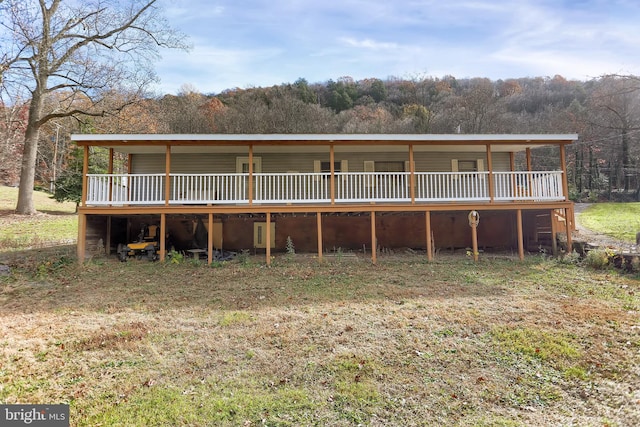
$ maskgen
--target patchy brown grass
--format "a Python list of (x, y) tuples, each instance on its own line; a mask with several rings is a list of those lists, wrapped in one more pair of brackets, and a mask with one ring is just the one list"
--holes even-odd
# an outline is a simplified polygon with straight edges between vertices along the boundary
[(560, 425), (640, 425), (640, 327), (637, 277), (610, 271), (595, 271), (533, 256), (522, 263), (507, 257), (471, 262), (467, 258), (441, 257), (429, 264), (421, 256), (382, 256), (374, 267), (364, 258), (330, 260), (320, 266), (311, 256), (277, 257), (269, 268), (260, 257), (211, 267), (197, 263), (165, 264), (136, 261), (121, 264), (114, 259), (96, 259), (79, 266), (62, 250), (48, 253), (9, 253), (0, 261), (12, 267), (11, 275), (0, 278), (0, 402), (71, 403), (72, 425), (459, 425), (463, 426)]
[(75, 212), (75, 203), (59, 203), (52, 199), (48, 193), (38, 191), (34, 191), (34, 204), (38, 212), (34, 215), (27, 216), (14, 214), (18, 196), (18, 188), (2, 186), (0, 184), (0, 252), (19, 250), (26, 247), (34, 248), (55, 246), (64, 243), (74, 243), (77, 239), (77, 216)]

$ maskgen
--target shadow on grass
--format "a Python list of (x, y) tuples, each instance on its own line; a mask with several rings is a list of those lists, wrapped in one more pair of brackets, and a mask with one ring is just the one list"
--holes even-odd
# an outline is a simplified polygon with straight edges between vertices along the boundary
[[(43, 209), (38, 209), (36, 213), (49, 215), (54, 216), (73, 216), (77, 215), (77, 212), (71, 212), (67, 210)], [(5, 216), (16, 215), (20, 215), (15, 212), (15, 209), (0, 209), (0, 217)], [(25, 215), (24, 218), (29, 218), (32, 216)], [(37, 214), (33, 216), (33, 217), (37, 217)]]
[(76, 216), (77, 212), (64, 211), (54, 210), (38, 210), (38, 212), (54, 216)]
[(326, 261), (321, 264), (311, 258), (304, 261), (281, 262), (269, 267), (253, 258), (244, 264), (234, 261), (213, 266), (189, 261), (178, 264), (132, 260), (123, 264), (114, 257), (96, 257), (82, 265), (77, 265), (73, 246), (60, 247), (0, 254), (0, 262), (11, 267), (11, 274), (0, 278), (0, 306), (3, 313), (22, 313), (48, 311), (73, 311), (82, 310), (102, 312), (135, 311), (152, 312), (189, 308), (205, 310), (257, 310), (276, 307), (284, 308), (328, 305), (337, 303), (391, 301), (401, 305), (418, 298), (440, 299), (500, 297), (510, 293), (513, 286), (508, 283), (526, 267), (508, 260), (496, 260), (475, 264), (462, 258), (429, 263), (418, 257), (396, 258), (373, 265), (366, 261)]

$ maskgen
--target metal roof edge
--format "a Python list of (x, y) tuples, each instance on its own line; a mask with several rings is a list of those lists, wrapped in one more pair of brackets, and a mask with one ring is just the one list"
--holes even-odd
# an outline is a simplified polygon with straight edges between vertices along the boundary
[(484, 141), (488, 142), (495, 141), (523, 142), (550, 141), (578, 141), (578, 134), (572, 134), (71, 134), (71, 140), (80, 142), (85, 141), (101, 142), (120, 141), (156, 141), (160, 142), (169, 141), (264, 141), (387, 141), (409, 142), (416, 141), (439, 141), (443, 142), (452, 141), (475, 141), (479, 142)]

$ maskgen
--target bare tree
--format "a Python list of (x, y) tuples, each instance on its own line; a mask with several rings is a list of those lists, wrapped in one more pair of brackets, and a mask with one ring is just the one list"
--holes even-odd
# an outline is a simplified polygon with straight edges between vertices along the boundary
[[(48, 121), (64, 117), (101, 116), (118, 110), (140, 98), (150, 83), (156, 80), (152, 67), (160, 47), (185, 48), (184, 36), (171, 29), (153, 0), (84, 0), (80, 2), (68, 0), (5, 0), (0, 3), (0, 45), (4, 46), (0, 58), (0, 81), (5, 97), (15, 99), (21, 94), (29, 94), (29, 114), (25, 131), (19, 194), (16, 213), (35, 214), (33, 199), (34, 180), (40, 128)], [(117, 98), (109, 95), (114, 93), (125, 94)], [(54, 93), (58, 94), (53, 103), (50, 99)]]
[[(620, 180), (625, 192), (630, 190), (632, 185), (631, 180), (638, 175), (637, 161), (638, 157), (638, 139), (637, 134), (640, 130), (640, 81), (634, 76), (624, 76), (613, 75), (602, 77), (596, 82), (596, 86), (589, 99), (590, 119), (591, 124), (609, 133), (608, 141), (609, 155), (609, 191)], [(636, 192), (640, 195), (640, 186), (636, 185)]]
[(6, 106), (0, 101), (0, 183), (15, 186), (19, 180), (19, 172), (20, 168), (19, 161), (19, 155), (22, 150), (24, 127), (26, 121), (27, 111), (20, 103)]

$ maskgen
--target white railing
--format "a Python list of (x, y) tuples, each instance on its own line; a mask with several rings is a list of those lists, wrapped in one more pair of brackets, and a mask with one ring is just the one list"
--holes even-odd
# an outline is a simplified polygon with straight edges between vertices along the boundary
[[(330, 203), (332, 195), (337, 203), (411, 202), (410, 172), (336, 172), (334, 178), (334, 192), (331, 191), (331, 178), (329, 173), (253, 173), (253, 194), (249, 197), (249, 174), (170, 174), (169, 204), (247, 204), (250, 200), (256, 203)], [(86, 205), (152, 205), (165, 203), (165, 174), (89, 174)], [(450, 202), (489, 201), (489, 172), (416, 172), (414, 176), (415, 186), (414, 194), (416, 202)], [(545, 172), (493, 172), (494, 201), (555, 201), (564, 200), (561, 171)]]
[(254, 201), (258, 203), (318, 203), (330, 201), (330, 173), (289, 173), (285, 174), (271, 173), (254, 173), (255, 181), (255, 196)]
[(248, 174), (170, 174), (171, 179), (170, 204), (225, 204), (248, 203)]
[(417, 201), (486, 201), (490, 200), (488, 190), (488, 172), (476, 172), (470, 173), (464, 172), (415, 172), (416, 188), (415, 197)]
[(345, 172), (335, 174), (336, 190), (335, 197), (336, 201), (343, 202), (393, 202), (410, 201), (410, 193), (409, 184), (410, 174), (403, 172), (369, 172), (357, 173)]
[(141, 205), (164, 204), (164, 186), (165, 174), (88, 174), (87, 200), (87, 204), (92, 205), (124, 204)]
[(521, 172), (494, 172), (495, 192), (495, 201), (501, 201), (524, 200), (545, 201), (554, 201), (565, 200), (565, 195), (563, 194), (562, 175), (562, 171), (523, 171)]

